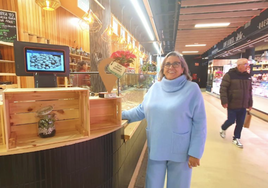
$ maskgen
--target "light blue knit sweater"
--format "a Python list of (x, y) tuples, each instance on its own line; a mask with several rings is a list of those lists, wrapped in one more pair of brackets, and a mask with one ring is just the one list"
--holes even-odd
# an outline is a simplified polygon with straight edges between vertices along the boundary
[(146, 118), (148, 124), (146, 129), (149, 152), (149, 158), (153, 160), (163, 161), (164, 160), (169, 160), (177, 162), (184, 162), (188, 159), (189, 155), (201, 159), (204, 149), (206, 137), (206, 116), (202, 94), (197, 84), (187, 80), (185, 74), (173, 80), (168, 80), (164, 77), (160, 82), (156, 82), (149, 90), (145, 96), (143, 102), (138, 106), (130, 110), (122, 112), (122, 119), (126, 119), (132, 122), (141, 120)]

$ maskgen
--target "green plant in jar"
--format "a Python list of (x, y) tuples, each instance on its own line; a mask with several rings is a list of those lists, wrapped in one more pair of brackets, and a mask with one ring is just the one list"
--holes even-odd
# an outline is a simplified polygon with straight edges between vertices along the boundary
[(38, 122), (38, 134), (41, 138), (45, 138), (54, 136), (56, 132), (55, 125), (54, 126), (55, 118), (55, 113), (51, 113), (53, 109), (53, 106), (47, 106), (42, 108), (37, 111), (37, 116), (41, 119)]

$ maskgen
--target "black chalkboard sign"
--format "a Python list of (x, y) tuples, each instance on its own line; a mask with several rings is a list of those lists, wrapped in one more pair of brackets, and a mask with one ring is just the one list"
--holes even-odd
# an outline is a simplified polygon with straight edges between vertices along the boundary
[(5, 10), (0, 10), (0, 41), (7, 42), (12, 42), (15, 40), (17, 40), (17, 26), (16, 28), (17, 23), (16, 16), (16, 12), (9, 11)]

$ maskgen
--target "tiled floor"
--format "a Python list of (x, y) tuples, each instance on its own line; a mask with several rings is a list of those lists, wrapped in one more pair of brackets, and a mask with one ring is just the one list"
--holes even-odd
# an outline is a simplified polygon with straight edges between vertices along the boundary
[[(244, 128), (242, 132), (241, 142), (244, 144), (244, 149), (240, 149), (232, 144), (232, 138), (234, 125), (227, 130), (227, 135), (225, 139), (222, 139), (219, 135), (219, 131), (220, 125), (226, 120), (226, 110), (221, 107), (219, 99), (212, 96), (204, 92), (204, 97), (207, 115), (208, 125), (208, 135), (204, 154), (201, 160), (201, 166), (194, 168), (193, 172), (191, 188), (268, 188), (268, 123), (260, 119), (253, 116), (251, 120), (251, 125), (249, 129)], [(144, 187), (147, 156), (146, 154), (143, 161), (140, 172), (136, 181), (135, 188), (140, 188)]]

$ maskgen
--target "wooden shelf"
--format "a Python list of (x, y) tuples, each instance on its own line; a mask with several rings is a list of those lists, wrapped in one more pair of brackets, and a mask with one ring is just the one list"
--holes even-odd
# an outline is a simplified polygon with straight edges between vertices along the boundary
[(82, 56), (82, 59), (89, 60), (90, 60), (90, 57)]
[(52, 137), (48, 139), (46, 139), (38, 137), (32, 137), (32, 138), (28, 136), (23, 136), (17, 141), (16, 145), (16, 149), (25, 148), (29, 148), (41, 146), (47, 145), (63, 141), (65, 142), (70, 141), (79, 140), (85, 137), (82, 134), (75, 130), (67, 132), (60, 132), (58, 133), (56, 132), (55, 136)]
[(83, 55), (71, 54), (70, 52), (69, 56), (72, 57), (79, 58), (80, 60), (84, 59), (85, 60), (90, 60), (90, 57), (84, 56)]
[(16, 76), (16, 73), (0, 73), (0, 76)]
[(0, 63), (15, 63), (15, 61), (7, 60), (0, 60)]
[[(63, 84), (59, 84), (58, 87), (65, 87), (65, 85)], [(66, 85), (69, 87), (70, 87), (74, 86), (71, 84)]]
[(0, 88), (4, 89), (9, 88), (18, 88), (18, 85), (16, 84), (2, 84), (1, 86), (0, 84)]
[(9, 42), (6, 42), (0, 41), (0, 46), (13, 46), (13, 43)]
[(80, 58), (82, 56), (75, 54), (69, 54), (69, 56), (74, 57)]

